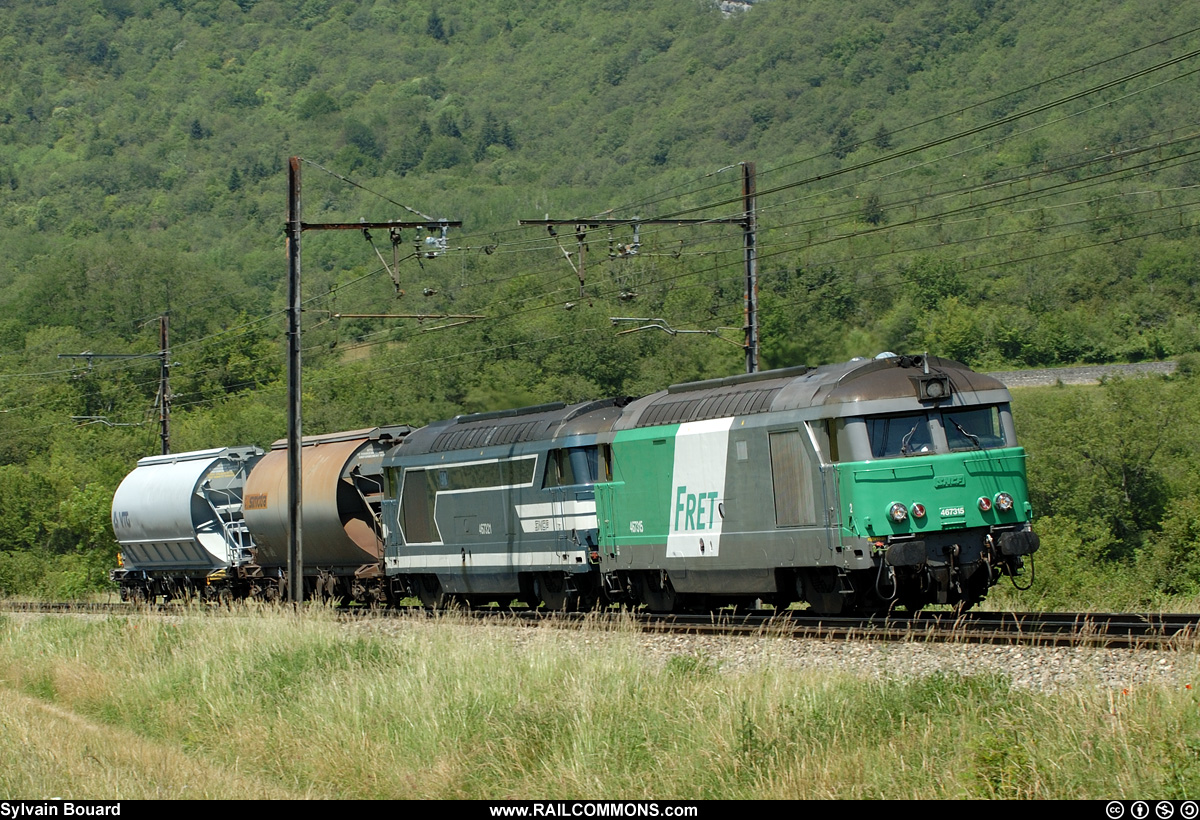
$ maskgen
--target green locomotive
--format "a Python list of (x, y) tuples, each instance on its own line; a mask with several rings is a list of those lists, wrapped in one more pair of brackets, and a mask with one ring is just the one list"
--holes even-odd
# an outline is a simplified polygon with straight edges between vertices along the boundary
[(625, 406), (610, 435), (600, 437), (605, 480), (595, 484), (600, 568), (609, 588), (657, 610), (737, 604), (762, 599), (781, 607), (800, 600), (824, 614), (882, 611), (898, 603), (911, 609), (937, 603), (966, 608), (978, 602), (1003, 575), (1015, 576), (1038, 546), (1025, 478), (1024, 451), (1016, 443), (1007, 390), (1002, 383), (946, 359), (889, 355), (816, 368), (796, 368), (675, 386)]

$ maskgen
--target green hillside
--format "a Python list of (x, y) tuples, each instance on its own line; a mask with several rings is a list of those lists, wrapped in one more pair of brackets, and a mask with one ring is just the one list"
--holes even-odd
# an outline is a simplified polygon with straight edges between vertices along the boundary
[[(170, 315), (173, 449), (268, 441), (283, 435), (286, 158), (303, 156), (305, 222), (461, 219), (436, 257), (420, 232), (403, 231), (395, 247), (385, 231), (306, 232), (303, 247), (306, 433), (551, 401), (648, 392), (671, 382), (735, 373), (743, 367), (742, 231), (739, 163), (757, 164), (763, 366), (814, 364), (891, 349), (951, 356), (984, 368), (1155, 359), (1197, 351), (1199, 128), (1193, 105), (1200, 66), (1200, 8), (1170, 2), (763, 2), (728, 16), (707, 0), (601, 0), (590, 4), (472, 0), (452, 4), (301, 1), (0, 0), (0, 511), (0, 589), (42, 571), (30, 549), (79, 565), (73, 550), (94, 558), (93, 577), (109, 562), (106, 500), (135, 457), (157, 451), (157, 360), (59, 359), (59, 354), (156, 352), (159, 315)], [(517, 227), (519, 218), (718, 219), (707, 225), (592, 228), (580, 242), (572, 225)], [(477, 315), (481, 320), (340, 318), (334, 314)], [(612, 317), (657, 319), (666, 332)]]

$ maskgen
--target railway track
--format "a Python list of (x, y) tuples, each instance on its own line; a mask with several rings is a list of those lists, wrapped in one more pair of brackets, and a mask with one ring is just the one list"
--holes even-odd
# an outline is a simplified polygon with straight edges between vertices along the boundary
[[(1200, 646), (1200, 614), (1124, 613), (970, 612), (959, 616), (949, 612), (931, 612), (883, 617), (847, 617), (811, 616), (802, 611), (655, 615), (648, 613), (551, 613), (541, 610), (491, 608), (454, 611), (454, 617), (481, 620), (506, 619), (516, 624), (576, 627), (589, 622), (602, 627), (631, 622), (647, 632), (729, 636), (768, 636), (799, 639), (927, 642), (1068, 647), (1073, 646), (1139, 649), (1173, 648), (1194, 650)], [(130, 614), (137, 612), (172, 614), (184, 611), (181, 605), (161, 604), (140, 607), (125, 603), (3, 602), (0, 607), (4, 611), (50, 614)], [(438, 617), (442, 615), (415, 606), (396, 610), (343, 609), (343, 618)]]
[(808, 616), (801, 612), (777, 616), (749, 615), (715, 619), (711, 616), (666, 616), (658, 620), (647, 615), (646, 628), (702, 634), (770, 634), (784, 637), (837, 640), (914, 641), (1046, 646), (1079, 646), (1138, 649), (1161, 648), (1196, 648), (1200, 643), (1200, 615), (1143, 613), (1044, 613), (982, 612), (957, 615), (947, 612), (927, 612), (909, 616), (846, 618)]

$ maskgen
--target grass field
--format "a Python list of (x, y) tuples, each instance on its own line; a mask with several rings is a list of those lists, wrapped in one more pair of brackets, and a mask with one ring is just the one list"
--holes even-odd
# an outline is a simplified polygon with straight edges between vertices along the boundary
[[(331, 613), (236, 610), (233, 614), (199, 611), (170, 619), (142, 615), (93, 619), (0, 615), (0, 793), (11, 798), (625, 798), (1106, 798), (1128, 796), (1179, 798), (1200, 796), (1200, 688), (1144, 686), (1124, 695), (1086, 685), (1067, 693), (1030, 693), (997, 676), (868, 677), (763, 665), (748, 672), (725, 671), (703, 656), (680, 655), (647, 664), (632, 627), (531, 628), (467, 625), (454, 616), (401, 621), (386, 635), (348, 628)], [(1200, 671), (1196, 656), (1175, 659)]]

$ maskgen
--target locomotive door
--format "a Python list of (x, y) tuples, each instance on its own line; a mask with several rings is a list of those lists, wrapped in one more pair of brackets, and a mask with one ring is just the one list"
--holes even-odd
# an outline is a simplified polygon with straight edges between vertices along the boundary
[(803, 428), (769, 432), (772, 487), (774, 496), (775, 528), (792, 533), (791, 539), (797, 548), (796, 558), (803, 564), (820, 558), (817, 553), (828, 545), (827, 509), (825, 499), (825, 480), (817, 449)]
[[(815, 478), (820, 483), (817, 493), (821, 506), (818, 516), (818, 521), (823, 523), (825, 531), (825, 544), (828, 550), (835, 550), (840, 544), (839, 530), (840, 514), (839, 474), (836, 462), (837, 442), (837, 433), (830, 421), (806, 424), (810, 443), (815, 456), (812, 462), (815, 468)], [(829, 454), (829, 461), (824, 455)]]
[(570, 532), (568, 528), (564, 510), (568, 494), (566, 488), (560, 486), (550, 488), (551, 525), (554, 536), (554, 550), (564, 561), (570, 549), (569, 540)]
[(594, 485), (597, 475), (597, 448), (593, 446), (557, 449), (548, 452), (544, 489), (549, 497), (550, 521), (554, 539), (554, 549), (563, 562), (577, 563), (574, 559), (580, 550), (586, 550), (595, 539), (596, 520), (596, 505)]
[(621, 555), (621, 542), (630, 543), (631, 525), (627, 523), (621, 528), (621, 516), (617, 508), (617, 498), (624, 486), (624, 482), (608, 482), (595, 485), (595, 490), (598, 530), (598, 543), (602, 561), (623, 561), (624, 565), (630, 565), (636, 550), (626, 549), (623, 559)]

